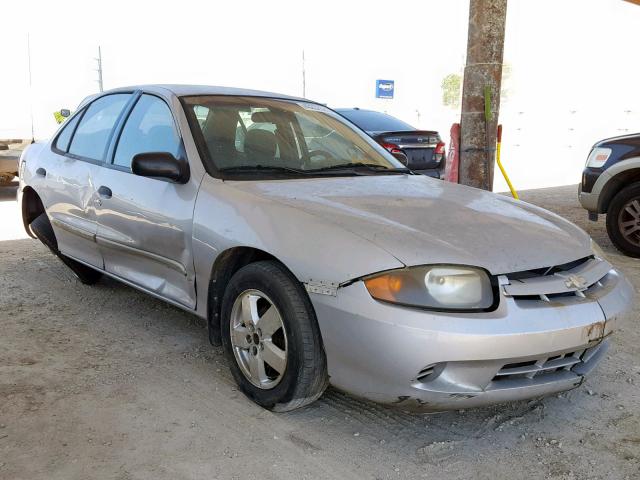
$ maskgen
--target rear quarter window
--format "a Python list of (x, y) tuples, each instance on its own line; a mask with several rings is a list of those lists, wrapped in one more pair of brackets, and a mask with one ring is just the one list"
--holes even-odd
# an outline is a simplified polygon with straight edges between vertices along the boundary
[(79, 113), (69, 120), (64, 124), (62, 129), (55, 142), (55, 148), (61, 151), (66, 152), (68, 151), (69, 145), (74, 131), (77, 124), (79, 120), (82, 116), (82, 113)]

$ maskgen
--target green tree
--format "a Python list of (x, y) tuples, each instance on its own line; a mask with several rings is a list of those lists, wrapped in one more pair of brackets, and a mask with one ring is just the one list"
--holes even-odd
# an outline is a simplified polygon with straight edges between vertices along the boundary
[(461, 86), (462, 80), (461, 75), (453, 73), (444, 77), (441, 84), (442, 92), (442, 99), (443, 105), (453, 108), (459, 108), (461, 101)]

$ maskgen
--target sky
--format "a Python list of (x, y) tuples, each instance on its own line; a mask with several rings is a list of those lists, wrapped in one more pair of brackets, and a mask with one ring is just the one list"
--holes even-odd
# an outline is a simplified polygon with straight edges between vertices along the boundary
[[(35, 137), (48, 138), (57, 128), (52, 112), (61, 108), (74, 109), (84, 97), (98, 91), (95, 56), (102, 46), (104, 89), (144, 83), (182, 83), (236, 86), (302, 96), (302, 50), (305, 54), (306, 97), (336, 107), (360, 107), (385, 111), (421, 128), (436, 129), (448, 140), (450, 124), (459, 120), (459, 112), (442, 105), (441, 81), (448, 73), (463, 73), (467, 40), (468, 0), (323, 1), (252, 1), (232, 2), (184, 0), (180, 2), (112, 1), (107, 4), (88, 1), (10, 1), (3, 5), (4, 24), (0, 30), (0, 137), (31, 137), (31, 110)], [(502, 103), (500, 120), (504, 127), (503, 161), (517, 189), (576, 183), (592, 143), (602, 138), (640, 130), (640, 64), (636, 60), (640, 43), (640, 7), (618, 0), (509, 0), (504, 60), (511, 65), (510, 94)], [(396, 90), (394, 100), (375, 99), (375, 79), (394, 79)], [(27, 56), (27, 34), (31, 53), (31, 86)], [(495, 190), (505, 190), (504, 181), (497, 176)]]

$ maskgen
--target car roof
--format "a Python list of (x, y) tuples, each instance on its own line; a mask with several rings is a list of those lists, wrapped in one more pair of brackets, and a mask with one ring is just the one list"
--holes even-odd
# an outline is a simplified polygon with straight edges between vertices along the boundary
[(129, 91), (133, 90), (154, 91), (162, 90), (171, 92), (177, 96), (223, 95), (228, 96), (247, 96), (273, 98), (317, 103), (306, 99), (288, 95), (265, 91), (231, 87), (203, 85), (171, 84), (146, 84), (144, 85), (136, 85), (125, 87), (120, 87), (104, 93), (114, 93), (120, 91)]

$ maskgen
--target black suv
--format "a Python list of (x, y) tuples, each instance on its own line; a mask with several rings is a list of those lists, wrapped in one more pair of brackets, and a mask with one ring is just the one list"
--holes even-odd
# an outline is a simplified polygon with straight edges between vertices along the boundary
[(609, 236), (618, 249), (629, 256), (640, 257), (640, 133), (601, 140), (593, 146), (586, 163), (579, 189), (579, 200), (582, 206), (589, 211), (589, 218), (596, 221), (599, 214), (607, 214), (606, 225)]

